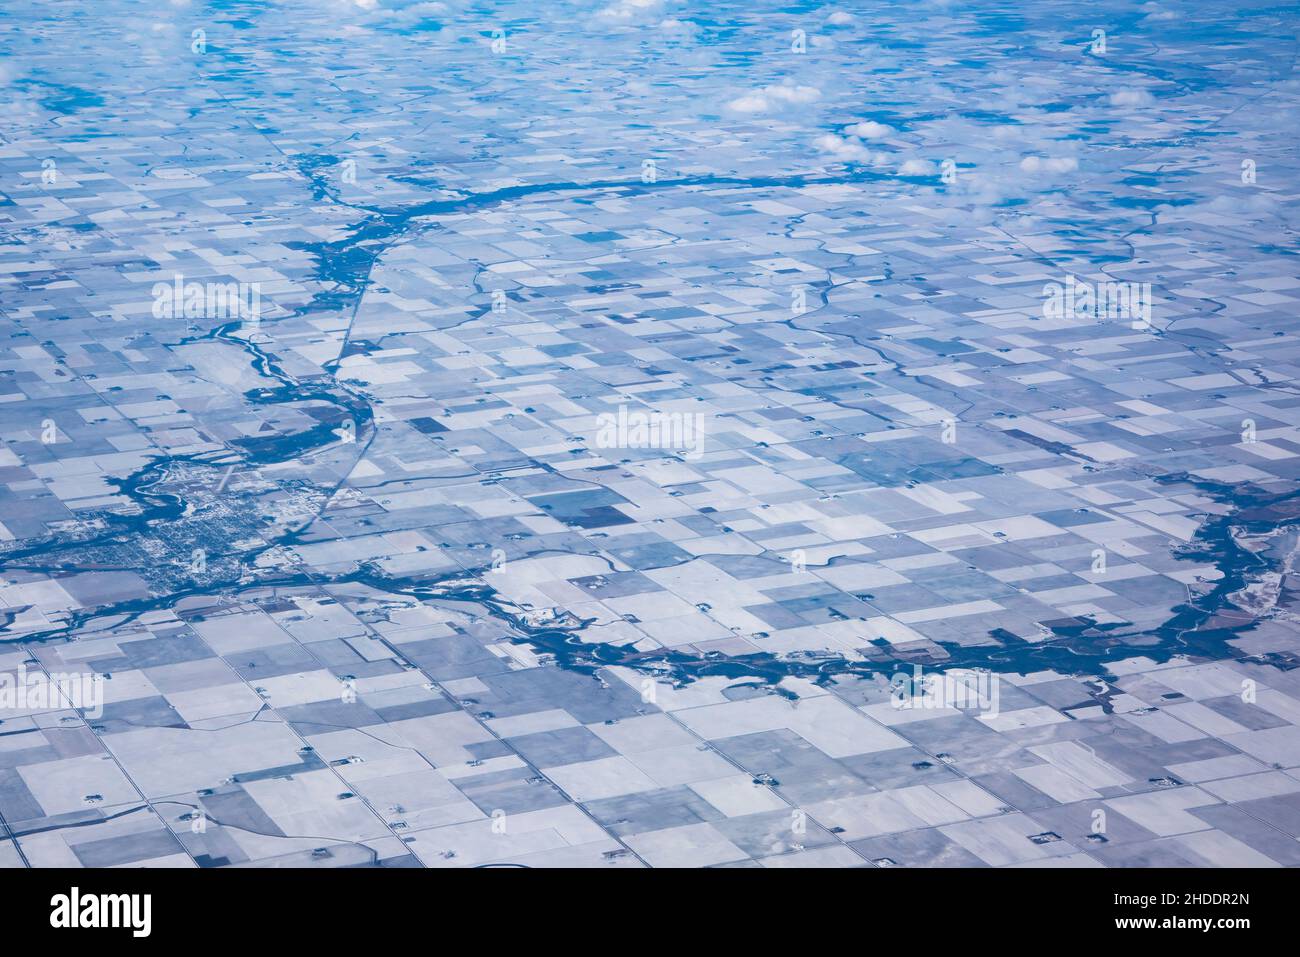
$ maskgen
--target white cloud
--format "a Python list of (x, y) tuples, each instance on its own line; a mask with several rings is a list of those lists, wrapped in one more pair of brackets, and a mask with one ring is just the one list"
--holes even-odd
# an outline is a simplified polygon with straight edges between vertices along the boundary
[(1019, 165), (1022, 171), (1030, 173), (1042, 172), (1053, 173), (1068, 172), (1078, 169), (1078, 161), (1072, 157), (1041, 157), (1032, 155), (1024, 158)]
[(669, 33), (687, 35), (693, 35), (699, 31), (699, 25), (692, 21), (686, 21), (673, 18), (669, 18), (662, 20), (659, 24), (659, 28), (665, 32)]
[(909, 159), (899, 168), (899, 174), (905, 176), (921, 176), (932, 175), (935, 169), (934, 164), (929, 161), (921, 159)]
[(1147, 12), (1146, 20), (1160, 21), (1177, 19), (1176, 14), (1172, 11), (1162, 9), (1157, 3), (1150, 2), (1143, 5), (1142, 9)]
[(1128, 106), (1142, 106), (1153, 103), (1153, 98), (1146, 90), (1127, 89), (1111, 94), (1109, 98), (1111, 105), (1123, 107)]
[(847, 25), (856, 21), (856, 17), (848, 12), (838, 10), (831, 13), (827, 18), (827, 23), (833, 25)]
[(869, 163), (872, 155), (862, 142), (855, 137), (841, 137), (834, 134), (825, 134), (815, 140), (813, 145), (819, 150), (830, 154), (837, 160), (842, 162)]
[(784, 105), (810, 103), (820, 98), (820, 90), (813, 87), (784, 84), (769, 86), (742, 96), (728, 103), (727, 107), (735, 112), (748, 113), (757, 113), (766, 112)]
[(1261, 191), (1235, 191), (1229, 196), (1221, 196), (1200, 205), (1208, 209), (1221, 214), (1245, 219), (1250, 217), (1246, 214), (1274, 214), (1278, 212), (1277, 203), (1269, 194)]
[(618, 1), (600, 10), (596, 15), (602, 19), (628, 22), (659, 14), (667, 4), (665, 0), (616, 0)]
[(447, 4), (432, 0), (385, 0), (382, 6), (378, 0), (344, 0), (344, 6), (356, 7), (368, 14), (371, 20), (378, 21), (391, 26), (400, 27), (417, 24), (423, 20), (443, 17), (450, 9)]
[(844, 129), (845, 133), (865, 139), (882, 139), (895, 132), (890, 126), (873, 121), (863, 121), (849, 126)]

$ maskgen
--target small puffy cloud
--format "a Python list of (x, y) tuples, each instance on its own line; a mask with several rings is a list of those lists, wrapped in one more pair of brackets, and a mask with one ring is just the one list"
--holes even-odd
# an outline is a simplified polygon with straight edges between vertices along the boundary
[(822, 152), (828, 153), (838, 161), (865, 164), (871, 162), (871, 152), (855, 137), (843, 137), (832, 134), (825, 134), (815, 140), (813, 145)]
[(1024, 158), (1019, 165), (1021, 170), (1028, 173), (1035, 173), (1039, 172), (1056, 173), (1069, 172), (1078, 169), (1078, 161), (1072, 157), (1041, 157), (1032, 155)]
[(929, 161), (922, 159), (910, 159), (903, 163), (899, 170), (899, 174), (905, 176), (924, 176), (933, 175), (935, 171), (935, 165)]
[(864, 121), (845, 127), (844, 132), (863, 139), (883, 139), (894, 132), (892, 127), (873, 121)]
[(742, 113), (762, 113), (788, 105), (810, 103), (820, 98), (820, 92), (817, 88), (790, 84), (768, 86), (735, 99), (727, 104), (728, 109)]
[(441, 18), (449, 12), (449, 7), (444, 3), (433, 0), (385, 0), (382, 4), (377, 0), (344, 0), (345, 5), (357, 8), (368, 14), (370, 20), (379, 22), (390, 28), (401, 28), (415, 25), (427, 20)]
[(767, 87), (765, 91), (768, 96), (782, 102), (799, 103), (805, 103), (817, 100), (820, 96), (820, 90), (814, 87), (790, 85), (784, 85), (773, 87)]
[(674, 18), (666, 18), (659, 23), (659, 29), (667, 33), (686, 36), (693, 35), (699, 31), (699, 25), (692, 21), (687, 21)]
[(835, 10), (827, 18), (826, 22), (831, 25), (838, 26), (850, 25), (856, 21), (856, 17), (853, 15), (844, 11)]
[(1200, 205), (1218, 214), (1248, 219), (1253, 214), (1275, 214), (1279, 212), (1277, 203), (1268, 193), (1257, 191), (1235, 191), (1231, 196), (1221, 196)]
[(760, 93), (747, 94), (731, 101), (727, 104), (727, 108), (735, 112), (748, 113), (764, 112), (769, 105), (765, 97)]
[(658, 15), (667, 4), (665, 0), (618, 0), (601, 10), (596, 15), (602, 19), (627, 23), (647, 17)]
[(1132, 107), (1148, 105), (1154, 101), (1152, 96), (1146, 90), (1126, 89), (1111, 94), (1109, 98), (1111, 105), (1122, 107)]
[(1147, 2), (1141, 9), (1146, 12), (1146, 20), (1161, 21), (1177, 19), (1177, 15), (1172, 11), (1163, 9), (1157, 3), (1151, 2)]

